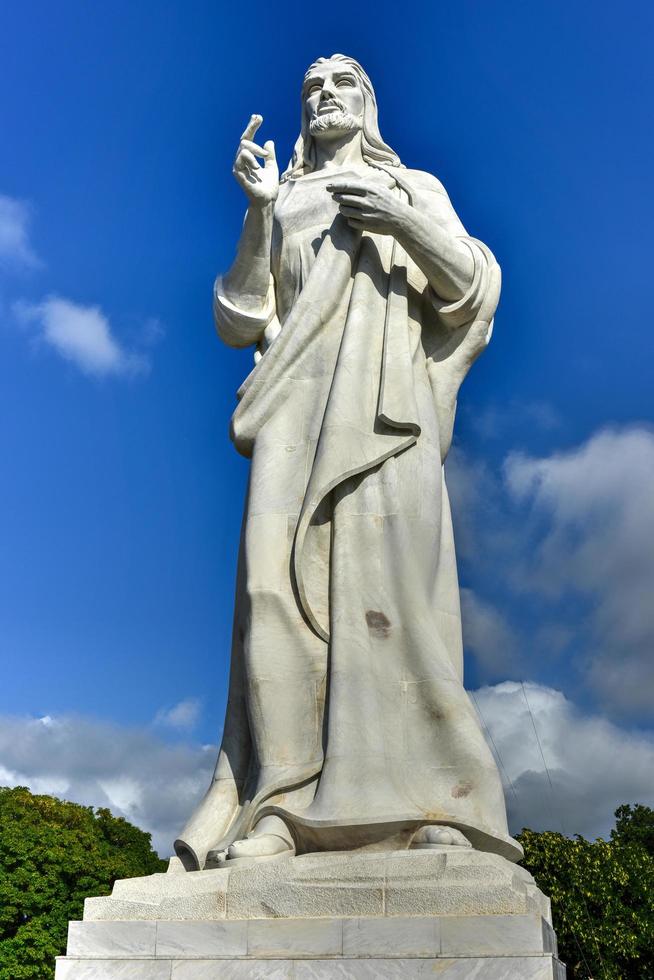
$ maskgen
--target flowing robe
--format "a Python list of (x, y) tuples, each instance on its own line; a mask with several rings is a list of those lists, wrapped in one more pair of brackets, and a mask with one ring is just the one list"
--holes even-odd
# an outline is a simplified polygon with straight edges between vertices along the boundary
[(222, 745), (211, 786), (175, 845), (187, 869), (204, 867), (208, 852), (245, 836), (263, 815), (279, 814), (290, 829), (299, 852), (362, 847), (405, 847), (418, 826), (441, 823), (459, 828), (475, 846), (518, 860), (522, 850), (509, 836), (499, 774), (463, 685), (460, 609), (452, 526), (442, 467), (451, 439), (458, 388), (471, 363), (487, 344), (499, 293), (499, 270), (487, 247), (467, 235), (439, 181), (425, 173), (400, 169), (370, 172), (467, 245), (474, 260), (474, 279), (464, 298), (454, 304), (442, 301), (421, 271), (392, 237), (351, 230), (326, 188), (330, 175), (319, 173), (284, 181), (275, 206), (269, 295), (259, 316), (239, 309), (224, 296), (218, 278), (213, 300), (217, 330), (228, 345), (243, 346), (277, 334), (241, 388), (231, 430), (237, 450), (252, 459), (237, 582), (229, 697)]

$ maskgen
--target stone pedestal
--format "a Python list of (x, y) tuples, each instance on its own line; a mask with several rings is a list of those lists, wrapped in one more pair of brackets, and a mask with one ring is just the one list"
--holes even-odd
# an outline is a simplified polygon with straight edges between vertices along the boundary
[(83, 922), (71, 922), (67, 953), (57, 964), (56, 980), (273, 980), (407, 980), (438, 975), (449, 980), (565, 980), (565, 969), (557, 959), (556, 939), (551, 926), (549, 904), (527, 871), (495, 855), (456, 848), (444, 848), (433, 851), (369, 853), (316, 854), (231, 869), (185, 873), (173, 861), (173, 873), (117, 882), (110, 897), (87, 899)]

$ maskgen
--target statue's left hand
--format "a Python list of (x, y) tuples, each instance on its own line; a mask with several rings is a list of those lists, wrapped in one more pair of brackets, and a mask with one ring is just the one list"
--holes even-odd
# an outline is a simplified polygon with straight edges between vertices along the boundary
[(336, 179), (326, 186), (339, 206), (340, 213), (344, 216), (351, 227), (381, 234), (396, 235), (405, 229), (410, 220), (411, 207), (390, 189), (374, 181), (362, 179)]

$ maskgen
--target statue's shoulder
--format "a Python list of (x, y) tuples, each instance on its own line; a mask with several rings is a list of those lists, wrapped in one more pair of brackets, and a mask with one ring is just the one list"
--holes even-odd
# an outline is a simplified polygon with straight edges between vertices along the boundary
[(447, 193), (441, 181), (435, 176), (425, 171), (407, 168), (403, 168), (397, 172), (400, 180), (404, 180), (412, 189), (418, 192), (431, 192), (439, 194), (447, 199)]

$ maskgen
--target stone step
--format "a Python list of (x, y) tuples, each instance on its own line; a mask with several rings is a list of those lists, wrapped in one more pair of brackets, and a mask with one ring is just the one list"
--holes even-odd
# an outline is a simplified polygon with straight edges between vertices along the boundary
[(549, 919), (549, 903), (526, 870), (497, 855), (460, 848), (445, 847), (431, 851), (322, 853), (232, 869), (159, 874), (116, 882), (111, 896), (90, 898), (85, 901), (84, 920), (206, 920), (281, 918), (424, 916), (539, 913)]
[(87, 921), (70, 923), (67, 956), (58, 960), (55, 980), (124, 980), (158, 980), (268, 978), (276, 980), (359, 977), (401, 978), (437, 976), (447, 978), (480, 977), (489, 980), (518, 977), (525, 980), (563, 980), (565, 974), (556, 959), (556, 939), (549, 922), (537, 914), (521, 915), (311, 919), (260, 919), (203, 922), (191, 921)]
[(497, 956), (548, 953), (556, 954), (556, 937), (548, 921), (536, 915), (453, 916), (332, 919), (246, 919), (241, 921), (201, 922), (70, 922), (68, 929), (68, 956), (128, 958), (141, 957), (212, 957), (223, 959), (238, 957), (278, 957), (291, 959), (312, 956), (380, 957), (397, 956)]
[(125, 959), (121, 960), (59, 959), (56, 970), (56, 980), (427, 980), (436, 976), (441, 980), (565, 980), (565, 968), (554, 956), (546, 954), (541, 956), (439, 958), (311, 959), (278, 960), (264, 959), (219, 960), (213, 959)]
[(358, 957), (402, 957), (531, 955), (557, 952), (555, 934), (549, 922), (536, 914), (421, 917), (230, 920), (204, 922), (196, 921), (74, 921), (69, 924), (67, 955), (78, 957), (160, 957), (165, 958), (198, 957), (202, 958), (335, 956)]

